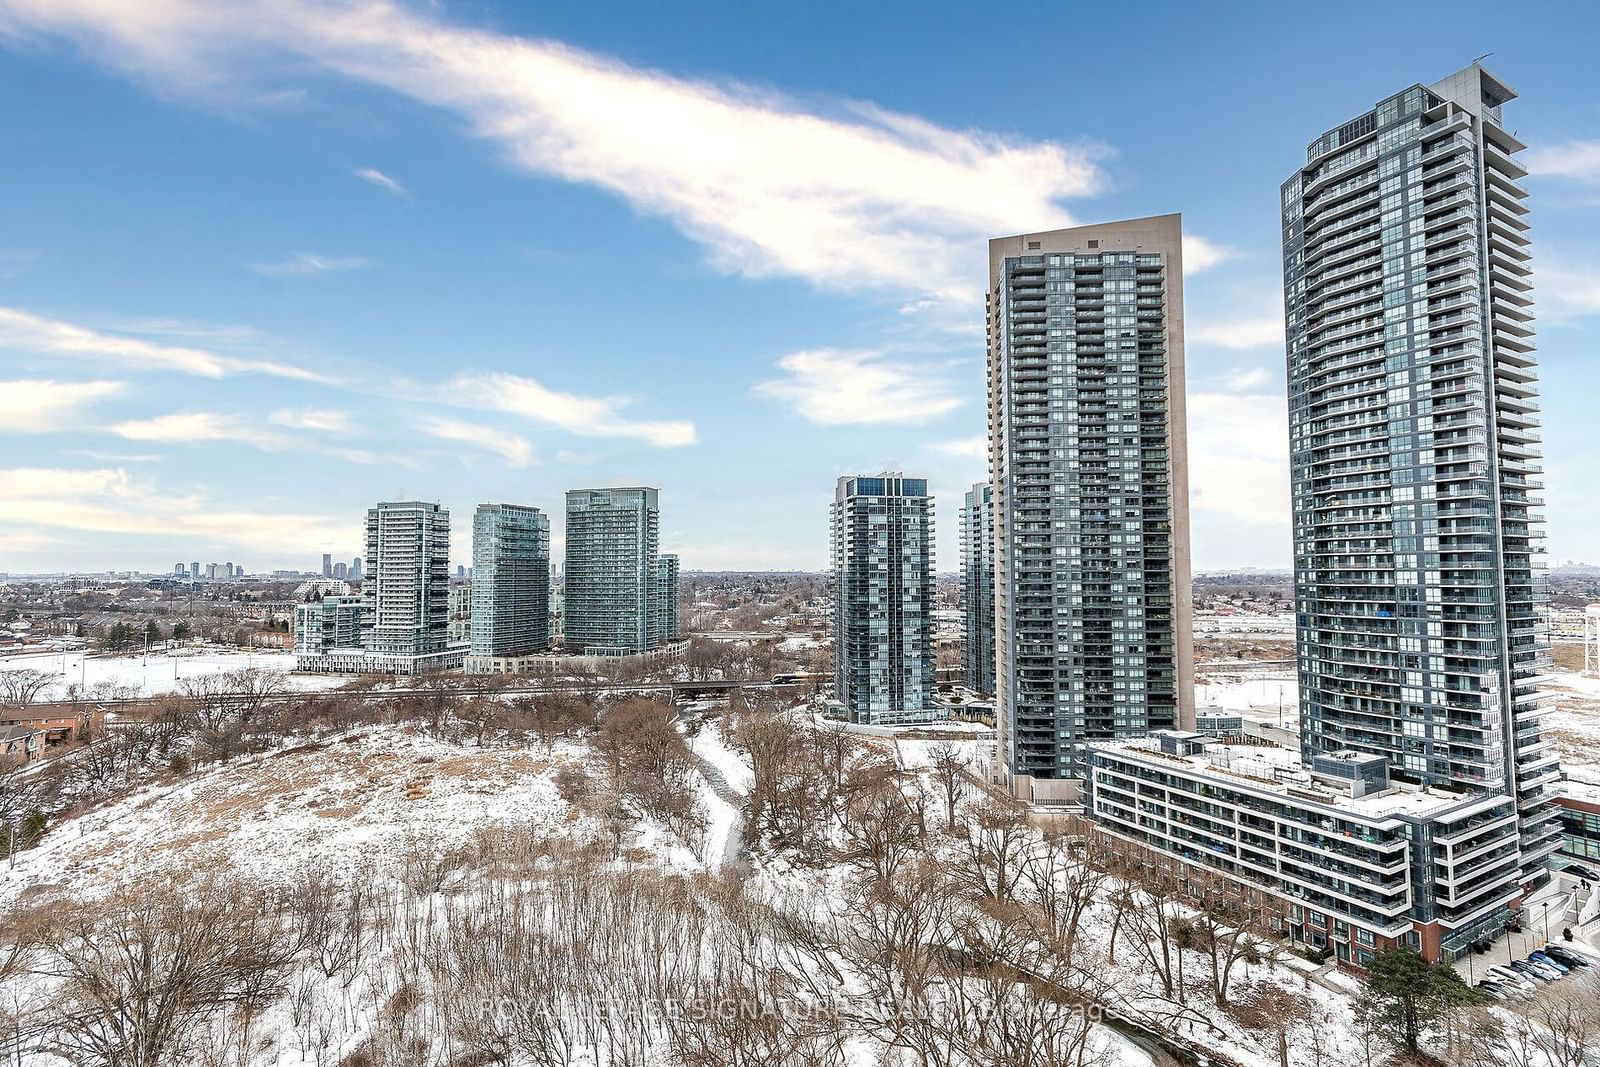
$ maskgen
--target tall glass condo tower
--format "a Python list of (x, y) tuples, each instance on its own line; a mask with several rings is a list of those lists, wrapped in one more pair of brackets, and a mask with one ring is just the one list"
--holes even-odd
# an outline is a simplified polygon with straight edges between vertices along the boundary
[(996, 715), (1001, 775), (1017, 796), (1034, 803), (1079, 803), (1086, 744), (1193, 725), (1192, 623), (1185, 415), (1181, 218), (1176, 214), (995, 239), (989, 242), (988, 345), (990, 462), (996, 524)]
[[(1561, 834), (1551, 799), (1559, 767), (1538, 723), (1548, 708), (1536, 684), (1549, 661), (1539, 506), (1537, 417), (1525, 173), (1513, 157), (1524, 147), (1502, 124), (1502, 109), (1517, 94), (1477, 64), (1430, 86), (1413, 85), (1310, 142), (1306, 162), (1282, 186), (1282, 206), (1301, 739), (1306, 755), (1344, 749), (1387, 755), (1396, 774), (1419, 782), (1516, 797), (1524, 883), (1538, 879)], [(1496, 884), (1463, 886), (1449, 907), (1464, 912), (1520, 891), (1502, 876)]]

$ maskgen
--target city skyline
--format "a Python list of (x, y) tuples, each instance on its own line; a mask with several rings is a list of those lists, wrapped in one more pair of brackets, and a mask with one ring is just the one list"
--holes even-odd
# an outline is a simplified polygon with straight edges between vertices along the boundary
[[(85, 3), (0, 0), (4, 75), (32, 101), (28, 115), (0, 118), (18, 151), (7, 189), (25, 207), (0, 252), (1, 431), (15, 457), (0, 470), (0, 571), (170, 570), (172, 558), (246, 559), (257, 574), (360, 546), (360, 525), (341, 503), (354, 479), (373, 497), (434, 500), (463, 516), (478, 500), (525, 499), (550, 509), (573, 484), (658, 484), (676, 502), (662, 539), (680, 548), (683, 569), (825, 569), (827, 547), (811, 521), (830, 476), (900, 464), (929, 473), (931, 494), (955, 502), (984, 472), (980, 241), (994, 235), (1179, 210), (1185, 215), (1195, 569), (1288, 568), (1291, 559), (1276, 197), (1310, 127), (1361, 108), (1418, 72), (1446, 72), (1493, 48), (1493, 68), (1532, 101), (1517, 118), (1529, 161), (1550, 467), (1550, 559), (1600, 559), (1600, 510), (1583, 477), (1597, 457), (1583, 430), (1594, 387), (1581, 362), (1600, 337), (1597, 99), (1581, 75), (1591, 9), (1545, 25), (1443, 25), (1413, 12), (1292, 55), (1266, 47), (1229, 70), (1192, 51), (1192, 33), (1247, 26), (1253, 12), (1170, 12), (1147, 45), (1172, 76), (1079, 97), (1072, 109), (1022, 104), (1008, 87), (941, 73), (1000, 61), (1003, 33), (955, 10), (910, 34), (890, 12), (863, 14), (838, 59), (817, 59), (830, 20), (797, 14), (695, 34), (645, 7), (620, 20), (488, 4), (471, 24), (419, 8), (391, 7), (357, 43), (318, 4), (282, 8), (240, 30), (212, 22), (203, 4), (173, 4), (135, 23)], [(582, 84), (607, 101), (614, 129), (481, 59), (490, 44), (559, 85)], [(1204, 78), (1229, 119), (1197, 124), (1201, 103), (1173, 105), (1173, 86)], [(663, 153), (635, 122), (661, 108), (691, 151)], [(760, 475), (762, 508), (724, 508), (728, 479)], [(1425, 23), (1403, 58), (1359, 46)], [(1334, 90), (1291, 75), (1320, 57), (1341, 64)], [(799, 152), (739, 153), (745, 131)], [(846, 162), (816, 171), (792, 165), (795, 155), (831, 153)], [(959, 559), (953, 522), (939, 529), (938, 559)], [(296, 42), (287, 56), (248, 36), (258, 31)], [(1095, 12), (1095, 30), (1122, 33), (1124, 15)], [(468, 532), (456, 524), (451, 561), (470, 559)], [(1273, 11), (1283, 33), (1315, 14)], [(620, 290), (586, 282), (614, 272)], [(1170, 165), (1218, 157), (1227, 167)]]

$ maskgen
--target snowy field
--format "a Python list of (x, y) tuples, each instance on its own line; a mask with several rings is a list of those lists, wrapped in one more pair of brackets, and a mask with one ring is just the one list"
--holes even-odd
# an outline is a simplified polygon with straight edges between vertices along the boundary
[(1294, 717), (1297, 710), (1297, 683), (1291, 665), (1281, 668), (1197, 669), (1195, 699), (1196, 709), (1271, 711), (1275, 716), (1281, 704), (1286, 718)]
[(1565, 768), (1586, 768), (1589, 777), (1600, 780), (1600, 678), (1569, 671), (1553, 672), (1543, 687), (1553, 695), (1555, 710), (1541, 720), (1545, 736), (1551, 739)]
[(265, 884), (284, 884), (306, 869), (353, 870), (380, 857), (395, 858), (414, 845), (437, 851), (464, 845), (484, 826), (518, 826), (560, 835), (572, 813), (551, 782), (548, 771), (563, 758), (559, 746), (553, 759), (527, 750), (469, 749), (392, 726), (239, 760), (173, 785), (149, 786), (77, 818), (67, 832), (48, 835), (40, 846), (20, 854), (14, 866), (0, 872), (0, 898), (9, 901), (31, 886), (107, 890), (122, 880), (146, 878), (159, 872), (239, 871)]
[(112, 687), (128, 690), (130, 696), (151, 696), (178, 690), (185, 679), (252, 668), (285, 673), (288, 687), (310, 691), (336, 688), (348, 681), (348, 677), (335, 675), (293, 675), (295, 660), (293, 653), (268, 650), (188, 648), (114, 657), (80, 652), (28, 653), (0, 657), (0, 671), (32, 669), (61, 676), (39, 696), (42, 700), (62, 699), (68, 685), (78, 685), (90, 691)]
[(1273, 615), (1250, 614), (1230, 615), (1216, 615), (1208, 613), (1197, 613), (1194, 623), (1196, 637), (1229, 638), (1293, 641), (1295, 634), (1294, 615), (1286, 612)]

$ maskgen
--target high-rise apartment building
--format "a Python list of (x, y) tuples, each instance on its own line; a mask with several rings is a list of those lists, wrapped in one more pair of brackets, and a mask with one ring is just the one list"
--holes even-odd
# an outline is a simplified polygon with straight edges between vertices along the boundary
[(1136, 737), (1193, 723), (1192, 629), (1185, 415), (1181, 219), (1177, 214), (994, 239), (989, 243), (988, 344), (990, 462), (995, 522), (998, 771), (1016, 795), (1034, 803), (1080, 802), (1085, 743)]
[(964, 657), (964, 680), (967, 687), (977, 693), (993, 695), (995, 676), (994, 517), (992, 484), (985, 482), (976, 484), (965, 494), (960, 518), (962, 598), (965, 634)]
[(336, 580), (345, 580), (348, 576), (348, 572), (346, 564), (341, 561), (333, 564), (332, 573), (332, 578)]
[(661, 554), (658, 558), (658, 581), (657, 592), (658, 632), (662, 644), (678, 638), (680, 627), (678, 590), (679, 574), (679, 557), (675, 554)]
[(658, 648), (660, 637), (657, 604), (659, 540), (659, 497), (657, 488), (623, 487), (569, 490), (566, 495), (564, 614), (564, 647), (570, 652), (606, 655), (643, 653)]
[(447, 640), (450, 645), (468, 645), (470, 641), (473, 617), (473, 589), (470, 581), (453, 580), (450, 584), (448, 594), (448, 623)]
[(364, 655), (363, 649), (366, 627), (370, 620), (368, 600), (361, 595), (335, 594), (318, 596), (294, 606), (294, 649), (297, 659), (297, 669), (305, 671), (326, 670), (329, 654), (341, 650), (345, 659), (360, 660)]
[(931, 613), (933, 605), (933, 503), (925, 479), (905, 477), (897, 472), (838, 479), (831, 509), (831, 552), (835, 607), (834, 673), (838, 713), (851, 722), (877, 724), (924, 722), (936, 717), (932, 700), (935, 676)]
[(199, 580), (201, 577), (201, 564), (197, 561), (191, 561), (189, 573), (191, 580)]
[(364, 639), (369, 669), (404, 674), (461, 664), (465, 650), (448, 648), (449, 512), (436, 504), (416, 501), (380, 503), (368, 511), (366, 523), (366, 558), (370, 568), (362, 592), (370, 607), (370, 622)]
[(361, 580), (363, 571), (362, 561), (361, 557), (355, 557), (349, 570), (348, 575), (349, 579), (355, 581)]
[[(1303, 753), (1350, 750), (1387, 756), (1396, 775), (1418, 782), (1516, 798), (1524, 883), (1538, 879), (1561, 836), (1553, 803), (1558, 761), (1538, 725), (1548, 706), (1536, 684), (1548, 661), (1540, 533), (1537, 417), (1524, 168), (1513, 158), (1524, 146), (1503, 124), (1502, 109), (1516, 93), (1477, 64), (1430, 86), (1412, 85), (1310, 142), (1306, 162), (1281, 187), (1301, 731)], [(1447, 907), (1457, 942), (1477, 936), (1468, 920), (1512, 899), (1521, 888), (1515, 878), (1461, 888)]]
[(322, 576), (325, 578), (333, 578), (332, 567), (332, 559), (331, 554), (325, 553), (322, 557)]
[(511, 504), (480, 504), (474, 516), (470, 651), (466, 664), (469, 673), (501, 673), (523, 668), (520, 659), (549, 651), (549, 519), (538, 508)]

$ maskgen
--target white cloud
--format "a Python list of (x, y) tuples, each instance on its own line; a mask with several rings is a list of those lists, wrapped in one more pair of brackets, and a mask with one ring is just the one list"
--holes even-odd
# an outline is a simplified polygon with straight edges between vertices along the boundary
[(1071, 224), (1060, 200), (1094, 193), (1103, 185), (1096, 149), (944, 127), (860, 102), (803, 102), (751, 86), (673, 76), (553, 42), (451, 25), (427, 9), (378, 0), (352, 5), (283, 0), (275, 3), (219, 4), (206, 0), (129, 4), (97, 0), (9, 0), (0, 29), (63, 35), (166, 92), (211, 97), (305, 71), (307, 63), (454, 113), (525, 172), (603, 187), (645, 213), (665, 218), (702, 246), (720, 269), (756, 276), (783, 275), (850, 290), (875, 288), (976, 301), (982, 286), (972, 249), (994, 234)]
[(1555, 254), (1548, 254), (1534, 263), (1534, 282), (1541, 309), (1546, 312), (1549, 319), (1558, 322), (1581, 316), (1600, 313), (1600, 268), (1588, 263), (1574, 261)]
[(788, 377), (757, 383), (755, 393), (791, 404), (808, 420), (823, 425), (920, 422), (960, 407), (964, 401), (955, 385), (927, 366), (888, 359), (879, 351), (820, 348), (790, 353), (775, 363)]
[(630, 398), (585, 396), (556, 391), (533, 379), (501, 372), (476, 372), (457, 375), (440, 389), (429, 388), (427, 396), (464, 406), (507, 413), (559, 427), (584, 436), (637, 438), (657, 447), (676, 447), (694, 444), (698, 438), (692, 421), (644, 421), (629, 419), (620, 413), (631, 402)]
[(1523, 158), (1524, 163), (1533, 175), (1540, 177), (1559, 177), (1600, 185), (1600, 140), (1575, 140), (1568, 142), (1532, 148)]
[(0, 514), (23, 517), (17, 521), (25, 526), (122, 536), (154, 535), (174, 539), (195, 539), (230, 547), (300, 556), (308, 544), (356, 542), (356, 523), (321, 516), (279, 512), (229, 511), (199, 495), (136, 481), (121, 469), (68, 469), (14, 468), (0, 470)]
[(1213, 242), (1196, 234), (1185, 232), (1182, 241), (1183, 265), (1185, 274), (1199, 273), (1238, 257), (1240, 253), (1237, 249)]
[(73, 428), (65, 422), (94, 402), (122, 391), (124, 383), (114, 381), (59, 382), (45, 379), (0, 381), (0, 430), (16, 432), (46, 432)]
[(1248, 392), (1270, 384), (1274, 375), (1264, 367), (1235, 369), (1225, 376), (1222, 384), (1229, 390), (1235, 392)]
[(327, 381), (320, 374), (277, 361), (236, 357), (189, 345), (173, 345), (119, 333), (113, 333), (39, 315), (16, 308), (0, 307), (0, 348), (51, 355), (82, 357), (135, 369), (171, 371), (218, 379), (234, 373), (254, 373), (308, 381)]
[(1215, 321), (1201, 321), (1188, 325), (1185, 341), (1187, 345), (1210, 345), (1237, 350), (1276, 346), (1281, 348), (1284, 343), (1284, 321), (1281, 313), (1256, 316), (1245, 316)]
[[(1187, 399), (1191, 500), (1195, 510), (1251, 525), (1262, 525), (1286, 532), (1289, 516), (1287, 404), (1281, 396), (1233, 392), (1191, 394)], [(1195, 522), (1197, 533), (1203, 523)]]
[(526, 439), (485, 425), (435, 417), (424, 417), (418, 424), (420, 429), (431, 436), (444, 440), (468, 444), (501, 456), (513, 467), (526, 467), (534, 460), (533, 448)]
[(352, 172), (354, 176), (392, 194), (399, 196), (406, 196), (408, 191), (400, 181), (389, 175), (375, 168), (363, 167)]
[(970, 437), (936, 442), (929, 446), (933, 450), (948, 455), (966, 458), (988, 458), (989, 442), (986, 434), (979, 434)]
[(297, 252), (285, 260), (271, 263), (260, 263), (250, 264), (250, 269), (260, 274), (271, 276), (299, 276), (364, 269), (373, 265), (373, 261), (362, 257), (333, 257), (304, 252)]
[(350, 433), (354, 428), (350, 412), (336, 409), (299, 408), (278, 410), (269, 415), (269, 420), (275, 424), (293, 429), (336, 434)]
[(242, 416), (214, 412), (193, 411), (174, 413), (118, 423), (110, 427), (111, 431), (127, 439), (159, 443), (180, 444), (208, 441), (234, 441), (248, 444), (267, 451), (281, 451), (291, 446), (291, 439)]

